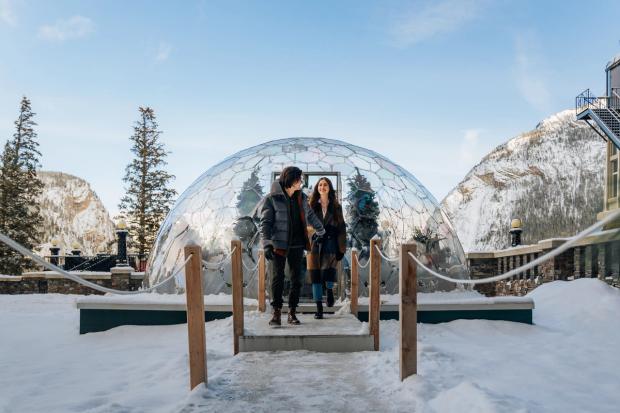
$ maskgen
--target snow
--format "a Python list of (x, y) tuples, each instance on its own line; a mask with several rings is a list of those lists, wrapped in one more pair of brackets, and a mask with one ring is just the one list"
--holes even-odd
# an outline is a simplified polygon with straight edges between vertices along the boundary
[(488, 251), (507, 248), (510, 244), (509, 226), (512, 218), (521, 218), (524, 226), (523, 243), (535, 243), (550, 236), (571, 236), (595, 222), (596, 213), (600, 212), (603, 195), (605, 155), (605, 144), (585, 122), (576, 120), (574, 110), (565, 110), (549, 117), (540, 122), (535, 129), (521, 134), (494, 149), (482, 159), (444, 199), (441, 204), (455, 229), (465, 252)]
[[(77, 303), (118, 304), (134, 304), (138, 305), (151, 304), (186, 304), (186, 294), (170, 294), (148, 293), (133, 295), (111, 295), (113, 294), (82, 296), (76, 299)], [(232, 305), (232, 295), (223, 293), (217, 294), (209, 294), (204, 296), (205, 305)], [(258, 305), (258, 300), (244, 297), (244, 305)]]
[(42, 219), (43, 243), (35, 248), (40, 255), (50, 255), (51, 239), (57, 239), (61, 256), (71, 250), (73, 242), (78, 242), (83, 255), (91, 256), (98, 252), (110, 252), (110, 246), (115, 240), (115, 226), (103, 204), (91, 187), (89, 183), (82, 179), (62, 172), (46, 171), (39, 171), (38, 176), (44, 184), (44, 188), (38, 200), (41, 207)]
[(340, 354), (301, 352), (232, 354), (232, 318), (210, 322), (206, 324), (209, 385), (188, 391), (187, 325), (161, 326), (123, 326), (105, 332), (78, 335), (77, 296), (57, 295), (0, 295), (0, 412), (245, 412), (250, 411), (485, 412), (616, 412), (620, 403), (620, 353), (616, 350), (620, 337), (620, 291), (594, 279), (581, 279), (569, 282), (558, 281), (540, 286), (528, 296), (535, 300), (534, 325), (484, 320), (461, 320), (443, 324), (418, 326), (418, 375), (401, 382), (398, 375), (398, 321), (381, 321), (381, 351)]
[[(453, 290), (453, 291), (426, 293), (419, 293), (417, 297), (417, 302), (419, 305), (430, 304), (487, 304), (504, 303), (508, 302), (513, 303), (530, 303), (532, 300), (528, 297), (517, 297), (513, 296), (497, 297), (487, 297), (476, 291), (465, 291)], [(382, 305), (400, 305), (400, 295), (396, 294), (380, 294), (380, 300)], [(364, 305), (369, 305), (369, 297), (360, 297), (357, 304)]]

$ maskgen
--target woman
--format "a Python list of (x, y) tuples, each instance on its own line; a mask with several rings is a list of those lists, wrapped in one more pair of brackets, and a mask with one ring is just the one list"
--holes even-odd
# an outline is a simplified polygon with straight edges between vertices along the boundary
[(307, 256), (307, 266), (312, 283), (313, 298), (317, 306), (316, 319), (323, 319), (322, 288), (324, 282), (327, 288), (327, 306), (331, 308), (334, 304), (333, 285), (337, 278), (337, 262), (343, 258), (346, 248), (346, 227), (341, 206), (338, 201), (331, 181), (325, 177), (321, 177), (317, 183), (310, 198), (310, 207), (322, 222), (326, 232), (322, 240), (313, 240), (310, 251)]

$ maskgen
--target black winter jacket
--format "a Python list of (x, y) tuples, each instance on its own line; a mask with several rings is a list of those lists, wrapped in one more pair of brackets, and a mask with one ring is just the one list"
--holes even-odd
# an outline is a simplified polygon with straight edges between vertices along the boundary
[[(263, 199), (259, 210), (260, 230), (263, 248), (271, 244), (274, 249), (288, 249), (291, 236), (290, 227), (290, 206), (288, 198), (279, 182), (275, 181), (272, 185), (270, 193)], [(301, 191), (301, 199), (302, 223), (304, 231), (308, 223), (314, 228), (317, 234), (321, 236), (325, 234), (325, 230), (322, 225), (321, 221), (310, 207), (306, 195)], [(305, 246), (306, 250), (310, 248), (309, 240)]]

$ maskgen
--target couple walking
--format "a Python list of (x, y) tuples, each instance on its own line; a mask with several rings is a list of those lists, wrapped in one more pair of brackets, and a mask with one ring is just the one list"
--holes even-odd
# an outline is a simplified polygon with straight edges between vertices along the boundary
[[(317, 183), (309, 200), (301, 189), (303, 185), (303, 173), (298, 167), (286, 167), (281, 173), (278, 181), (273, 182), (270, 193), (264, 198), (260, 211), (260, 230), (265, 257), (272, 262), (272, 277), (271, 292), (273, 313), (269, 325), (281, 325), (282, 297), (285, 273), (285, 265), (288, 261), (291, 280), (291, 287), (288, 299), (289, 314), (288, 312), (288, 324), (300, 324), (296, 314), (302, 282), (301, 277), (302, 262), (304, 251), (308, 251), (307, 260), (307, 268), (311, 277), (313, 298), (317, 306), (316, 319), (323, 319), (322, 288), (324, 282), (327, 288), (327, 307), (334, 305), (333, 285), (337, 276), (337, 262), (343, 258), (346, 248), (346, 228), (341, 206), (338, 202), (333, 185), (328, 178), (322, 177)], [(315, 231), (310, 239), (308, 230), (309, 225)]]

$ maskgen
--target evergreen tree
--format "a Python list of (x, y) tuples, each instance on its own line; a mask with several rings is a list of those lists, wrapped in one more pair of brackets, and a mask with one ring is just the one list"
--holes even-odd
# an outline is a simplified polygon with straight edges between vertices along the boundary
[(158, 128), (154, 112), (150, 107), (139, 107), (140, 119), (134, 124), (134, 132), (130, 139), (132, 144), (131, 152), (136, 156), (126, 168), (126, 173), (123, 179), (126, 185), (126, 192), (119, 205), (120, 210), (126, 218), (129, 232), (129, 243), (138, 250), (139, 256), (144, 256), (149, 253), (154, 242), (160, 225), (167, 214), (177, 194), (175, 190), (167, 187), (174, 176), (162, 169), (168, 163), (164, 160), (168, 154), (159, 138), (162, 133)]
[(376, 193), (365, 176), (361, 174), (358, 168), (356, 168), (356, 175), (348, 178), (347, 182), (349, 189), (346, 199), (348, 200), (347, 213), (350, 226), (351, 243), (353, 247), (361, 249), (365, 246), (369, 245), (371, 238), (378, 232), (379, 203), (376, 200)]
[[(40, 240), (40, 208), (37, 200), (43, 188), (42, 182), (37, 178), (36, 171), (40, 166), (39, 159), (41, 155), (38, 149), (37, 135), (34, 129), (35, 123), (30, 101), (23, 96), (20, 106), (19, 116), (15, 123), (16, 130), (12, 139), (6, 142), (1, 158), (0, 171), (0, 231), (29, 249), (33, 249)], [(0, 245), (0, 273), (15, 275), (21, 274), (26, 267), (28, 261), (20, 254), (4, 245)]]
[(236, 235), (240, 238), (242, 242), (246, 244), (245, 248), (252, 260), (251, 250), (258, 234), (258, 219), (255, 215), (255, 209), (258, 204), (263, 198), (263, 189), (260, 183), (258, 174), (261, 169), (255, 168), (248, 179), (244, 182), (241, 190), (237, 198), (237, 202), (236, 207), (239, 215), (233, 229)]
[(249, 216), (263, 197), (263, 189), (260, 184), (258, 174), (260, 169), (256, 168), (252, 172), (249, 178), (244, 182), (241, 190), (237, 198), (237, 202), (236, 206), (238, 211), (239, 216)]

